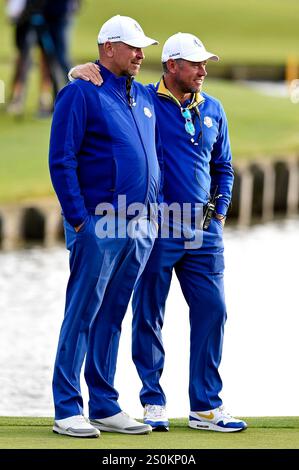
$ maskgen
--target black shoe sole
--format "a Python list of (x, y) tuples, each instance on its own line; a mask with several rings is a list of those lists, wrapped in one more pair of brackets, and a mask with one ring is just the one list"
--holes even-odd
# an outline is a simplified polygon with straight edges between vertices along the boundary
[(169, 427), (161, 425), (160, 426), (152, 427), (152, 431), (155, 432), (167, 432), (169, 431)]

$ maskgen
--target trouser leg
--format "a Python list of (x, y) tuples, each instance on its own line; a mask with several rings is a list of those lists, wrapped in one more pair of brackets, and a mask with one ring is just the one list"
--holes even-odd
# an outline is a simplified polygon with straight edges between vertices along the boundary
[(224, 328), (226, 317), (226, 310), (224, 294), (223, 275), (224, 264), (223, 259), (223, 248), (217, 244), (213, 247), (205, 248), (188, 252), (176, 267), (176, 272), (185, 298), (189, 307), (191, 332), (190, 337), (190, 371), (189, 392), (191, 411), (203, 411), (215, 408), (222, 404), (219, 394), (222, 388), (222, 382), (218, 371), (221, 359)]
[(149, 257), (153, 244), (153, 236), (156, 228), (152, 222), (145, 221), (149, 226), (149, 237), (141, 239), (138, 237), (128, 240), (127, 246), (108, 284), (101, 307), (91, 328), (86, 359), (85, 376), (89, 391), (89, 417), (96, 419), (112, 416), (121, 410), (117, 402), (118, 393), (114, 387), (114, 380), (122, 322), (125, 315), (134, 286), (139, 274), (143, 269)]
[(67, 82), (67, 74), (71, 67), (71, 62), (69, 58), (69, 31), (71, 24), (70, 18), (64, 16), (55, 19), (55, 21), (48, 21), (48, 25), (50, 34), (55, 47), (55, 50), (58, 62), (64, 77), (65, 82)]
[(65, 314), (60, 333), (53, 378), (53, 391), (56, 419), (61, 419), (78, 414), (82, 414), (83, 404), (80, 387), (80, 372), (87, 348), (89, 329), (101, 304), (106, 287), (118, 261), (123, 249), (123, 240), (119, 243), (114, 241), (109, 245), (102, 240), (98, 239), (95, 234), (94, 217), (90, 216), (83, 227), (78, 233), (65, 221), (66, 240), (67, 246), (70, 251), (70, 276), (67, 288)]
[(165, 305), (170, 286), (172, 275), (172, 270), (176, 261), (182, 254), (182, 245), (179, 241), (172, 239), (157, 239), (148, 262), (142, 275), (135, 286), (133, 298), (132, 351), (133, 359), (143, 386), (140, 393), (140, 399), (143, 406), (146, 404), (154, 404), (165, 405), (165, 395), (159, 382), (163, 370), (165, 354), (163, 346), (162, 335), (162, 330), (164, 319)]

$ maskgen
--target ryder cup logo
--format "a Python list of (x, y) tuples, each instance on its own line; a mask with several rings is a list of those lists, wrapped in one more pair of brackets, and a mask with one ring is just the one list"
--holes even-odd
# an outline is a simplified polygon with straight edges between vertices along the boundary
[(148, 107), (144, 107), (144, 112), (145, 116), (148, 116), (146, 117), (151, 118), (152, 116), (152, 114), (149, 108)]
[(214, 125), (213, 124), (211, 117), (207, 116), (205, 116), (204, 119), (204, 123), (206, 127), (210, 128)]

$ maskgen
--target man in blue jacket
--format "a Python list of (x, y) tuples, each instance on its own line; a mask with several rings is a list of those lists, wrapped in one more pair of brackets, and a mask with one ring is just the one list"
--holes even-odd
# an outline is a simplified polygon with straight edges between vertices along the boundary
[[(131, 79), (138, 73), (144, 57), (142, 48), (158, 43), (146, 36), (137, 22), (130, 18), (117, 15), (106, 22), (101, 28), (98, 38), (101, 70), (105, 81), (103, 87), (99, 88), (89, 82), (78, 80), (64, 88), (57, 97), (51, 132), (49, 162), (52, 181), (62, 208), (67, 248), (70, 252), (70, 276), (67, 288), (65, 314), (61, 329), (53, 377), (53, 390), (55, 409), (54, 432), (77, 437), (98, 437), (99, 430), (132, 434), (144, 434), (151, 432), (151, 426), (134, 420), (121, 410), (117, 401), (118, 394), (113, 385), (121, 326), (135, 282), (142, 271), (150, 253), (156, 233), (157, 224), (153, 213), (148, 217), (147, 207), (157, 200), (160, 176), (155, 143), (155, 116), (152, 99), (148, 90)], [(85, 376), (89, 392), (89, 421), (83, 417), (83, 404), (80, 387), (80, 371), (86, 355)], [(131, 217), (137, 213), (129, 212), (132, 205), (139, 210), (137, 217)], [(111, 310), (110, 305), (117, 296), (118, 302), (117, 307)]]
[[(175, 204), (181, 212), (180, 221), (164, 220), (169, 230), (169, 237), (164, 237), (162, 228), (145, 269), (134, 290), (133, 305), (133, 358), (143, 385), (140, 396), (145, 412), (144, 422), (152, 425), (154, 430), (168, 430), (169, 424), (166, 413), (166, 398), (159, 382), (164, 366), (164, 351), (161, 334), (164, 320), (165, 305), (174, 269), (189, 307), (191, 332), (190, 345), (190, 372), (189, 389), (190, 405), (189, 426), (194, 429), (228, 432), (241, 431), (247, 428), (245, 421), (233, 418), (224, 408), (219, 394), (223, 385), (219, 374), (226, 310), (223, 281), (224, 264), (223, 247), (223, 227), (232, 192), (233, 176), (227, 121), (222, 105), (218, 100), (201, 91), (206, 74), (207, 60), (218, 60), (218, 56), (208, 52), (196, 36), (186, 33), (177, 33), (169, 38), (164, 45), (162, 54), (163, 76), (159, 83), (147, 87), (153, 98), (163, 152), (164, 180), (163, 188), (164, 202), (169, 206)], [(95, 64), (87, 64), (72, 72), (73, 76), (80, 76), (97, 84), (101, 84)], [(189, 221), (184, 216), (184, 206), (187, 202), (192, 207)], [(197, 216), (203, 212), (204, 226), (198, 227)], [(190, 244), (190, 234), (196, 236), (202, 242)]]
[[(154, 101), (158, 125), (162, 143), (164, 163), (164, 183), (163, 187), (164, 201), (169, 205), (177, 202), (183, 211), (183, 203), (191, 203), (192, 212), (190, 230), (197, 233), (196, 214), (202, 204), (205, 223), (200, 247), (187, 245), (187, 237), (183, 235), (179, 238), (164, 238), (160, 236), (156, 241), (148, 263), (142, 276), (137, 283), (133, 299), (133, 358), (143, 385), (140, 396), (145, 410), (145, 422), (161, 430), (169, 429), (165, 408), (166, 400), (159, 381), (164, 365), (164, 352), (161, 334), (164, 318), (165, 305), (170, 286), (172, 273), (175, 269), (184, 296), (188, 304), (191, 330), (190, 341), (190, 366), (189, 389), (190, 406), (189, 423), (190, 428), (226, 432), (246, 430), (246, 423), (231, 416), (224, 408), (219, 394), (223, 385), (219, 374), (226, 310), (223, 281), (224, 262), (223, 249), (223, 226), (230, 201), (233, 183), (233, 173), (227, 121), (223, 108), (218, 100), (201, 91), (206, 74), (207, 60), (218, 60), (218, 56), (207, 51), (199, 39), (191, 34), (179, 33), (170, 37), (164, 45), (162, 54), (163, 76), (158, 85), (148, 85)], [(208, 204), (214, 196), (215, 211)], [(209, 223), (209, 207), (213, 215)], [(182, 216), (182, 228), (187, 224)]]

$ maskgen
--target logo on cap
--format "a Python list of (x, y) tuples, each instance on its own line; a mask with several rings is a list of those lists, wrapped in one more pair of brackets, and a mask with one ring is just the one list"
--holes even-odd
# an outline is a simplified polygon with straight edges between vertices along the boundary
[(194, 44), (199, 47), (202, 47), (202, 44), (196, 39), (194, 39)]

